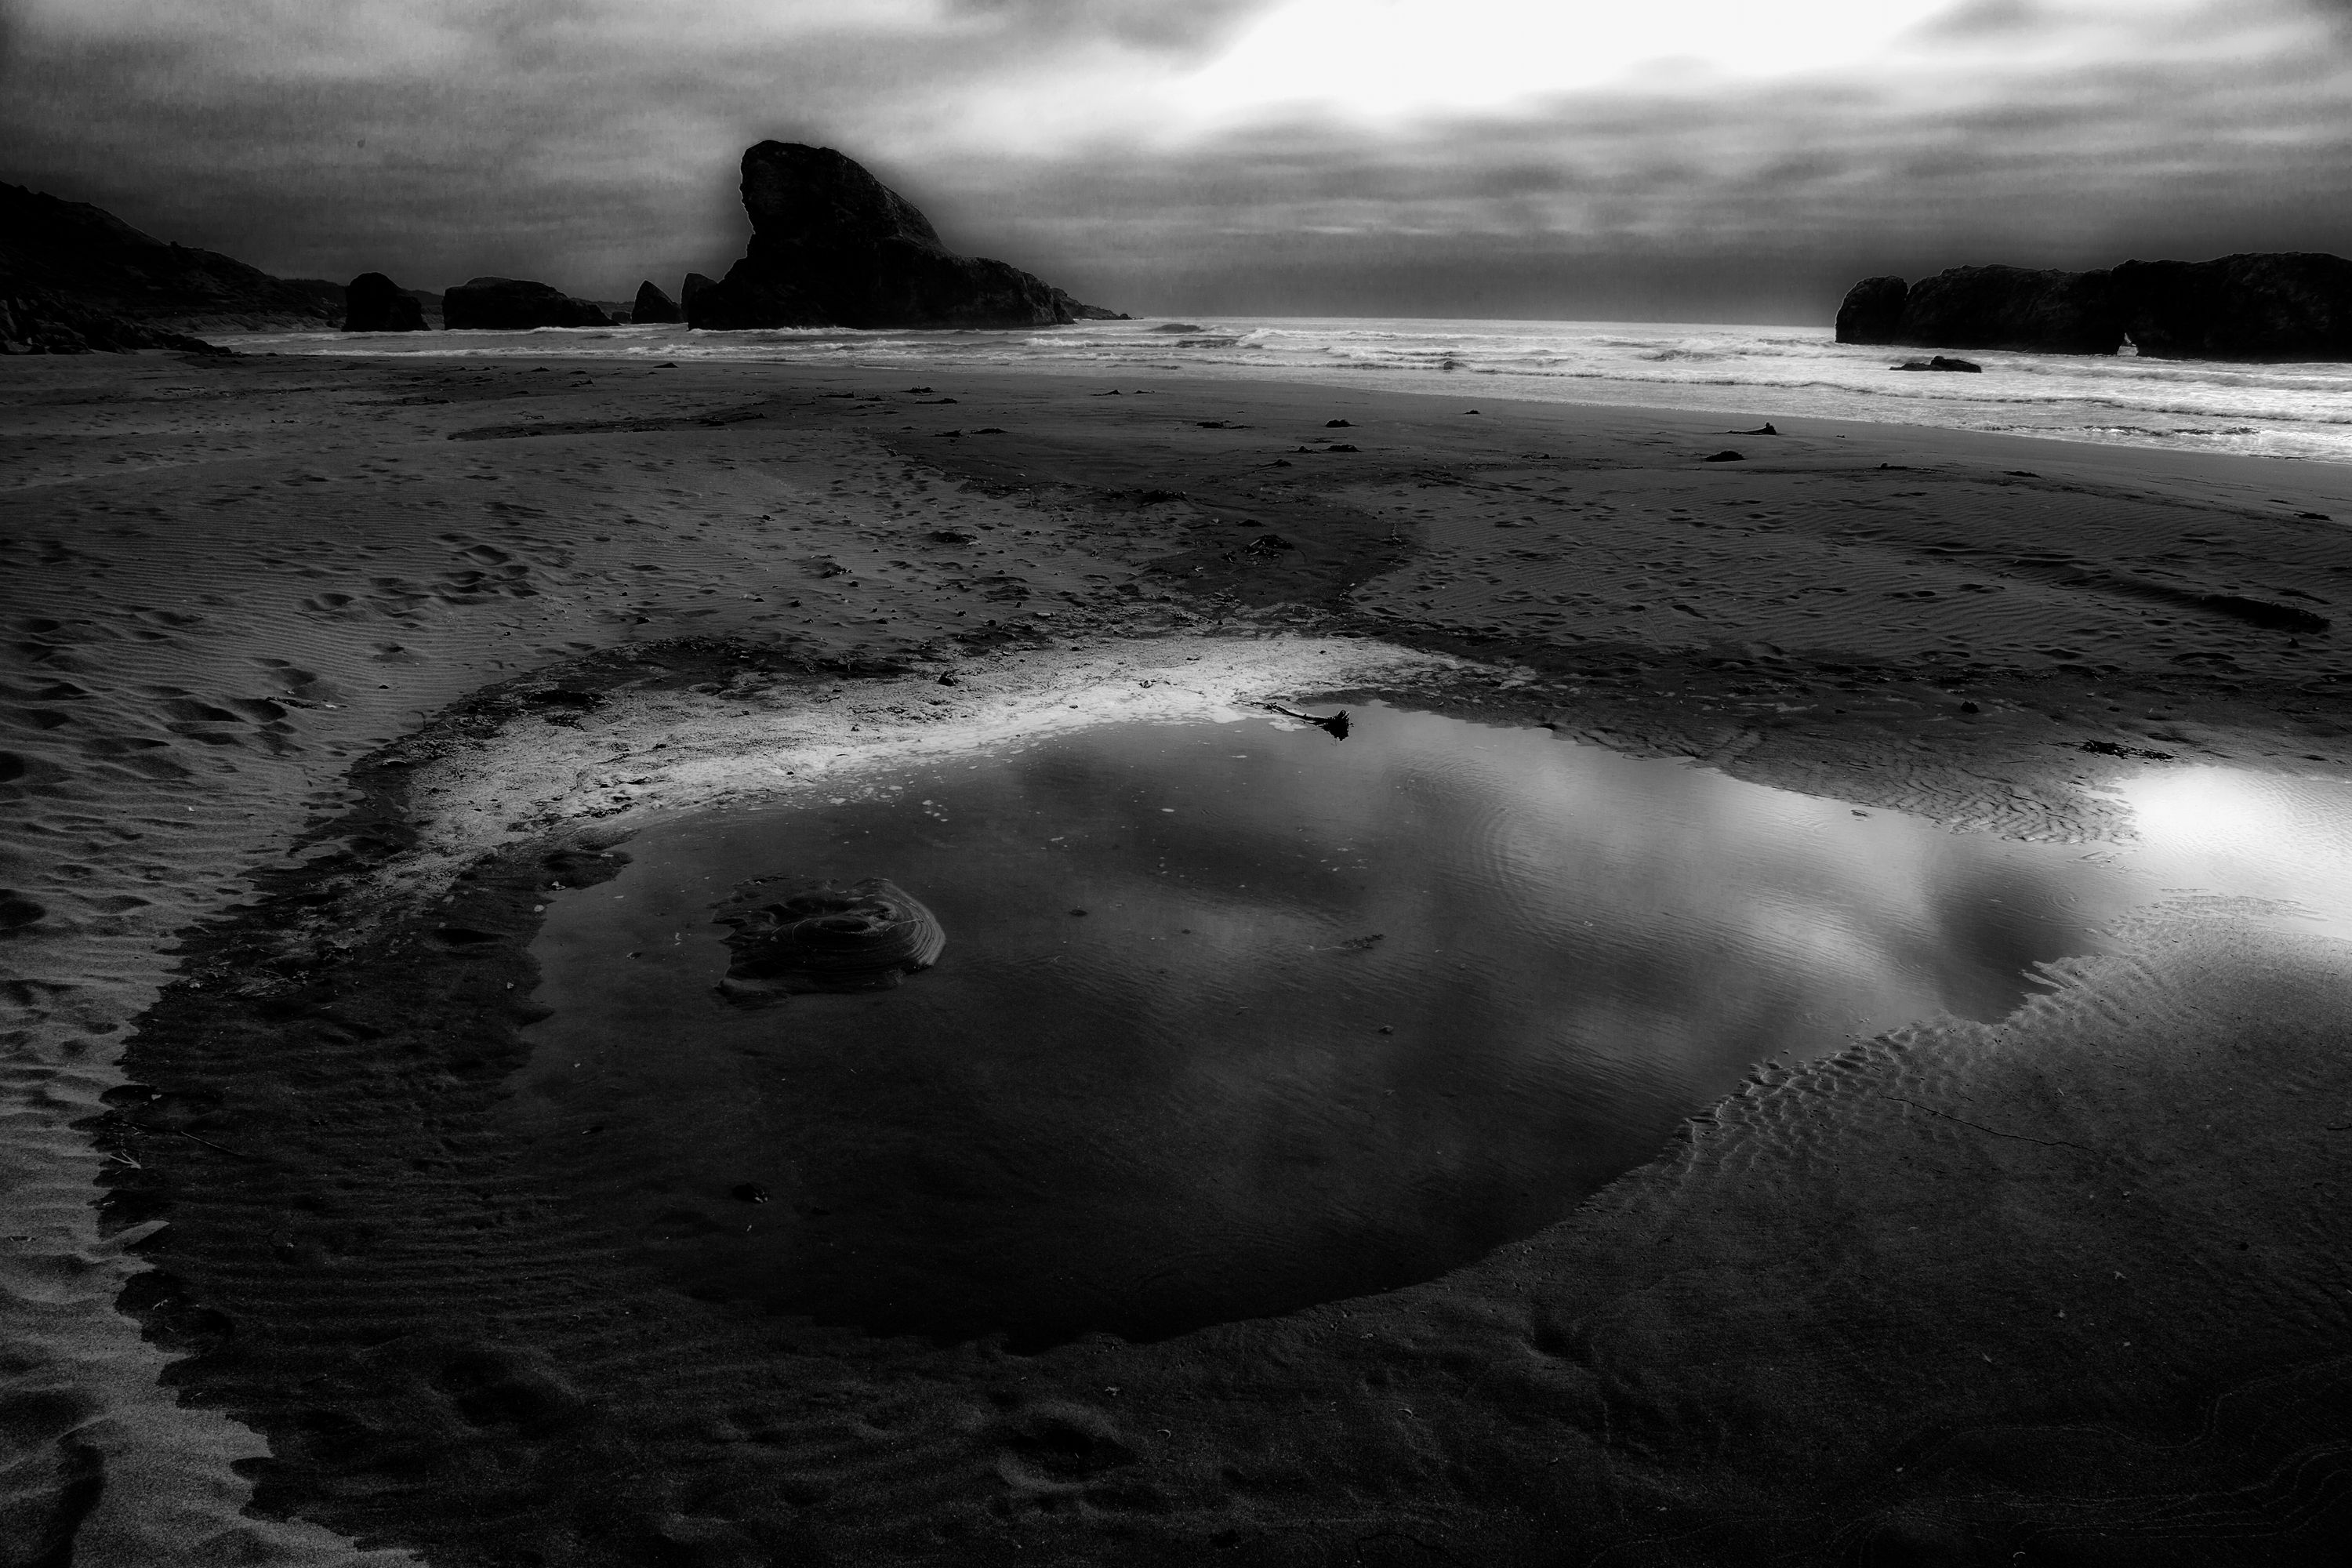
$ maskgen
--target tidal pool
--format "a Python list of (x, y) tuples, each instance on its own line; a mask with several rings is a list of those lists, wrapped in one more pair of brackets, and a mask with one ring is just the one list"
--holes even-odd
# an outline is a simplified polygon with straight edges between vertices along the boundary
[[(2340, 862), (2282, 837), (2344, 816), (2208, 771), (2150, 774), (2134, 805), (2173, 840), (2137, 848), (2016, 843), (1508, 729), (1370, 704), (1345, 740), (1271, 721), (1107, 726), (825, 790), (789, 803), (683, 816), (640, 832), (616, 880), (552, 896), (536, 948), (547, 1018), (509, 1108), (535, 1173), (695, 1294), (877, 1333), (1006, 1337), (1018, 1349), (1097, 1331), (1142, 1339), (1423, 1280), (1538, 1229), (1634, 1164), (1764, 1058), (1812, 1055), (1916, 1018), (2000, 1016), (2025, 996), (2040, 962), (2096, 950), (2115, 916), (2184, 888), (2326, 901)], [(946, 932), (943, 956), (895, 988), (745, 1005), (720, 994), (730, 959), (717, 916), (739, 887), (758, 879), (887, 879), (929, 908)]]

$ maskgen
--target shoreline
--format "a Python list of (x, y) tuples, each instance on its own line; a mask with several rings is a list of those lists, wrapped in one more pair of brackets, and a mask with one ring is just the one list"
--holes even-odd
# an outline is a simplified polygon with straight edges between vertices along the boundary
[(1174, 375), (1244, 384), (1314, 384), (1327, 389), (1706, 414), (1728, 405), (1780, 411), (1777, 416), (2016, 435), (2084, 444), (2352, 463), (2352, 437), (2335, 412), (2352, 391), (2352, 365), (2336, 362), (2199, 361), (1979, 351), (1979, 374), (1895, 374), (1911, 350), (1836, 342), (1827, 328), (1662, 322), (1510, 321), (1229, 317), (1181, 336), (1140, 324), (1053, 329), (1049, 333), (807, 331), (763, 335), (681, 332), (667, 327), (463, 333), (438, 343), (393, 335), (367, 342), (322, 333), (285, 352), (399, 357), (424, 354), (472, 357), (585, 356), (895, 373), (898, 368), (980, 374)]
[[(218, 1200), (184, 1188), (110, 1242), (87, 1230), (95, 1163), (65, 1119), (100, 1113), (123, 1024), (136, 1060), (186, 1073), (203, 1056), (183, 1029), (219, 1000), (198, 961), (154, 1012), (163, 942), (208, 921), (226, 932), (259, 917), (240, 887), (257, 856), (307, 835), (342, 863), (286, 865), (268, 880), (280, 900), (319, 892), (373, 860), (362, 832), (320, 833), (350, 800), (342, 773), (424, 723), (502, 745), (501, 733), (572, 742), (543, 710), (478, 695), (632, 648), (667, 670), (649, 724), (722, 704), (688, 688), (772, 659), (837, 682), (887, 682), (872, 665), (1086, 658), (1141, 634), (1370, 637), (1496, 671), (1485, 689), (1524, 721), (1961, 826), (2079, 839), (2116, 830), (2090, 789), (2164, 750), (2178, 758), (2336, 774), (2352, 763), (2327, 637), (2217, 599), (2343, 623), (2352, 551), (2294, 509), (2352, 516), (2352, 470), (1876, 426), (1778, 437), (1769, 461), (1701, 466), (1730, 421), (1573, 405), (1506, 405), (1470, 425), (1450, 400), (1162, 380), (1139, 411), (1093, 384), (1020, 385), (958, 373), (889, 422), (815, 393), (878, 390), (877, 374), (608, 366), (543, 394), (528, 365), (130, 365), (9, 375), (11, 417), (137, 427), (27, 449), (1, 493), (14, 563), (76, 616), (20, 631), (18, 704), (104, 714), (160, 743), (93, 754), (72, 725), (10, 730), (39, 810), (163, 822), (137, 852), (57, 857), (15, 884), (44, 911), (16, 927), (17, 953), (78, 979), (75, 999), (23, 1009), (45, 1245), (10, 1267), (79, 1258), (79, 1291), (33, 1340), (78, 1387), (110, 1389), (68, 1430), (103, 1458), (77, 1561), (134, 1561), (146, 1531), (230, 1535), (333, 1556), (325, 1540), (240, 1519), (225, 1459), (255, 1446), (213, 1415), (132, 1398), (160, 1354), (100, 1319), (136, 1244), (190, 1282), (187, 1311), (260, 1289), (247, 1343), (289, 1298), (341, 1311), (355, 1261), (272, 1254), (231, 1159), (289, 1082), (378, 1059), (364, 1033), (315, 1038), (267, 1069), (221, 1061), (171, 1086), (187, 1132), (156, 1169), (201, 1170)], [(900, 1414), (869, 1431), (777, 1384), (713, 1435), (661, 1413), (663, 1400), (726, 1400), (757, 1361), (695, 1361), (741, 1326), (661, 1303), (658, 1396), (583, 1394), (534, 1310), (495, 1311), (430, 1352), (546, 1411), (545, 1433), (450, 1416), (447, 1388), (362, 1394), (387, 1360), (357, 1351), (316, 1375), (354, 1378), (343, 1405), (284, 1404), (286, 1366), (176, 1368), (183, 1385), (226, 1377), (236, 1413), (266, 1420), (265, 1509), (399, 1536), (425, 1527), (414, 1507), (351, 1489), (392, 1450), (300, 1438), (303, 1408), (375, 1432), (424, 1421), (455, 1449), (604, 1474), (599, 1454), (657, 1452), (673, 1496), (631, 1496), (614, 1527), (637, 1543), (725, 1553), (813, 1548), (916, 1561), (1080, 1561), (1113, 1539), (1141, 1561), (1267, 1561), (1402, 1534), (1509, 1561), (1672, 1536), (1734, 1552), (1825, 1540), (1922, 1550), (2019, 1528), (2049, 1501), (1958, 1436), (1976, 1424), (2120, 1433), (2102, 1464), (2164, 1481), (2142, 1506), (2077, 1472), (2074, 1524), (2157, 1529), (2152, 1496), (2221, 1495), (2262, 1474), (2270, 1438), (2168, 1449), (2211, 1409), (2277, 1415), (2323, 1451), (2341, 1420), (2278, 1383), (2327, 1383), (2344, 1301), (2319, 1192), (2334, 1176), (2325, 1134), (2294, 1118), (2349, 1089), (2327, 1043), (2341, 1037), (2346, 969), (2336, 945), (2248, 928), (2223, 911), (2139, 931), (2132, 952), (2066, 965), (2059, 989), (1995, 1026), (1929, 1026), (1817, 1059), (1705, 1113), (1688, 1139), (1549, 1232), (1432, 1284), (1155, 1346), (1083, 1344), (1029, 1359), (964, 1348), (888, 1366), (824, 1336), (790, 1355), (806, 1391), (829, 1378)], [(2036, 1269), (2114, 1239), (2084, 1229), (2084, 1195), (2117, 1162), (2159, 1195), (2115, 1245), (2169, 1326), (2138, 1331), (2159, 1367), (2098, 1351), (2086, 1382), (2021, 1305)], [(1975, 1227), (1977, 1298), (1905, 1226)], [(722, 1475), (795, 1500), (748, 1523), (697, 1490)], [(490, 853), (493, 914), (528, 889), (515, 850)], [(306, 956), (303, 975), (387, 961), (373, 948)], [(2247, 1504), (2247, 1531), (2335, 1527)], [(1339, 416), (1353, 454), (1291, 450)], [(812, 1444), (846, 1446), (827, 1462), (742, 1468)], [(1929, 1479), (1892, 1479), (1887, 1455), (1929, 1455)], [(2042, 458), (2030, 483), (1999, 467), (2017, 441)], [(2168, 1109), (2227, 1105), (2221, 1132)]]

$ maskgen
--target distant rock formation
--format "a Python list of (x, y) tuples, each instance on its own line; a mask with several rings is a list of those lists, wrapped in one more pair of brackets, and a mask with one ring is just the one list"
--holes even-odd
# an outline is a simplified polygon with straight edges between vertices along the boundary
[(72, 354), (97, 352), (131, 353), (144, 349), (164, 349), (211, 355), (227, 355), (234, 352), (199, 339), (91, 308), (80, 302), (48, 291), (29, 290), (13, 294), (0, 293), (0, 354)]
[(1990, 266), (1951, 268), (1912, 286), (1903, 304), (1898, 342), (1952, 347), (2005, 349), (2084, 354), (2112, 353), (2121, 342), (2122, 329), (2116, 323), (2105, 273), (2080, 273)]
[(717, 285), (688, 293), (685, 311), (691, 326), (716, 329), (817, 326), (865, 328), (1001, 328), (1062, 324), (1086, 319), (1119, 319), (1002, 261), (965, 257), (949, 251), (923, 214), (857, 163), (834, 149), (771, 141), (749, 148), (742, 158), (741, 194), (755, 232), (747, 253)]
[(0, 297), (47, 300), (41, 319), (63, 324), (71, 308), (102, 333), (117, 331), (98, 325), (100, 317), (168, 335), (206, 331), (331, 328), (341, 314), (340, 297), (330, 302), (314, 290), (334, 285), (282, 280), (224, 255), (158, 241), (92, 205), (70, 202), (17, 185), (0, 184)]
[(345, 317), (342, 329), (347, 331), (412, 331), (427, 330), (420, 300), (399, 289), (388, 276), (376, 271), (357, 276), (344, 289)]
[(2124, 330), (2143, 356), (2260, 361), (2352, 360), (2352, 260), (2325, 253), (2242, 253), (2200, 263), (2128, 261), (2113, 269), (2113, 285)]
[(693, 303), (697, 296), (704, 290), (716, 286), (716, 280), (699, 273), (688, 273), (684, 279), (677, 299), (683, 319), (690, 321)]
[(297, 292), (308, 300), (331, 320), (344, 316), (347, 307), (347, 287), (323, 279), (291, 278), (276, 280), (285, 288)]
[(1925, 360), (1915, 358), (1890, 368), (1909, 372), (1927, 372), (1981, 374), (1982, 366), (1971, 361), (1939, 354)]
[(1994, 266), (1951, 268), (1906, 288), (1899, 278), (1867, 279), (1850, 289), (1837, 315), (1840, 342), (2100, 354), (2115, 353), (2127, 336), (2141, 354), (2152, 357), (2278, 361), (2352, 359), (2352, 260), (2317, 253), (2244, 254), (2199, 263), (2128, 261), (2113, 268), (2072, 272)]
[(1907, 289), (1904, 279), (1891, 275), (1863, 279), (1849, 290), (1836, 315), (1837, 342), (1862, 344), (1894, 343)]
[(682, 321), (684, 318), (677, 303), (649, 279), (641, 282), (630, 310), (630, 321), (636, 323), (675, 323)]
[(604, 310), (588, 301), (565, 295), (550, 285), (535, 281), (481, 276), (444, 292), (444, 324), (450, 330), (528, 330), (540, 327), (604, 326), (614, 324)]

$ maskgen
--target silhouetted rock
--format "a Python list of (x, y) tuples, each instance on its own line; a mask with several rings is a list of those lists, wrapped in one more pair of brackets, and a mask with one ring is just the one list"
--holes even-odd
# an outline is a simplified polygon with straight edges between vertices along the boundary
[(677, 323), (684, 319), (678, 304), (649, 279), (641, 282), (629, 313), (631, 321), (636, 323)]
[(377, 271), (357, 276), (344, 290), (346, 313), (342, 330), (349, 331), (408, 331), (427, 330), (420, 301), (399, 289), (389, 277)]
[[(1900, 279), (1868, 279), (1850, 290), (1838, 316), (1838, 341), (1915, 346), (1990, 348), (2047, 353), (2114, 353), (2127, 335), (2142, 356), (2238, 360), (2344, 360), (2352, 357), (2352, 260), (2320, 253), (2246, 253), (2199, 263), (2127, 261), (2113, 268), (2074, 273), (1994, 266), (1950, 268), (1904, 289)], [(1897, 312), (1890, 329), (1885, 315), (1892, 300)]]
[(1979, 364), (1959, 358), (1937, 355), (1926, 360), (1913, 359), (1889, 368), (1912, 372), (1937, 372), (1980, 374), (1982, 368)]
[(719, 283), (688, 295), (686, 315), (695, 328), (844, 326), (858, 328), (979, 328), (1052, 325), (1087, 319), (1117, 319), (1004, 262), (959, 256), (948, 250), (921, 212), (837, 150), (765, 141), (743, 154), (741, 193), (755, 232), (747, 254)]
[(2242, 360), (2352, 360), (2352, 260), (2324, 253), (2244, 253), (2200, 263), (2126, 261), (2111, 270), (2111, 286), (2122, 326), (2143, 356)]
[(2124, 334), (2105, 272), (2080, 273), (1988, 266), (1950, 268), (1911, 286), (1903, 305), (1895, 342), (1906, 345), (2016, 350), (2078, 353), (2113, 353)]
[(716, 286), (716, 280), (699, 273), (688, 273), (684, 279), (677, 299), (682, 319), (690, 320), (694, 299), (704, 290)]
[(211, 355), (228, 355), (233, 352), (199, 339), (92, 308), (79, 301), (41, 289), (0, 295), (0, 354), (68, 354), (99, 352), (131, 353), (144, 349), (164, 349)]
[(47, 300), (41, 319), (63, 324), (67, 304), (88, 315), (93, 330), (120, 336), (120, 330), (100, 325), (100, 319), (128, 322), (167, 336), (205, 330), (318, 329), (331, 326), (342, 314), (340, 289), (322, 280), (285, 281), (223, 255), (159, 241), (91, 205), (70, 202), (16, 185), (0, 184), (0, 297)]
[(1077, 300), (1065, 290), (1055, 288), (1051, 291), (1058, 308), (1075, 320), (1096, 321), (1127, 321), (1131, 319), (1129, 313), (1110, 310), (1107, 308), (1089, 305)]
[(1891, 275), (1865, 279), (1849, 289), (1837, 313), (1835, 326), (1836, 341), (1843, 343), (1865, 344), (1887, 344), (1895, 342), (1907, 289), (1905, 279)]
[(613, 325), (604, 310), (588, 301), (567, 296), (547, 284), (534, 281), (482, 277), (445, 291), (444, 321), (449, 330), (528, 330), (540, 327), (582, 327)]
[(331, 320), (343, 317), (347, 309), (347, 287), (325, 279), (291, 278), (276, 280), (281, 287), (302, 296)]

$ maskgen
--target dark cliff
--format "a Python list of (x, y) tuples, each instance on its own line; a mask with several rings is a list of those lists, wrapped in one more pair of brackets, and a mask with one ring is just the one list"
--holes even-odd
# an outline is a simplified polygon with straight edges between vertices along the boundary
[(835, 150), (766, 141), (748, 150), (742, 159), (741, 195), (755, 232), (747, 254), (719, 283), (689, 292), (684, 303), (689, 325), (699, 328), (841, 326), (858, 328), (971, 328), (1041, 326), (1113, 317), (1003, 261), (959, 256), (947, 248), (923, 214), (858, 164)]
[(46, 298), (87, 313), (132, 322), (157, 332), (333, 327), (342, 316), (339, 302), (323, 299), (315, 284), (280, 279), (226, 256), (156, 240), (95, 205), (64, 200), (20, 186), (0, 184), (0, 296)]
[(2115, 353), (2127, 339), (2143, 356), (2260, 361), (2352, 361), (2352, 260), (2318, 253), (2246, 253), (2199, 263), (2128, 261), (2112, 268), (2071, 272), (1995, 266), (1951, 268), (1908, 287), (1898, 277), (1867, 279), (1850, 290), (1837, 318), (1838, 342), (1856, 343), (2100, 354)]

